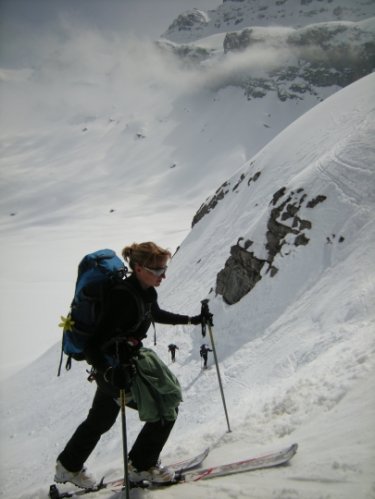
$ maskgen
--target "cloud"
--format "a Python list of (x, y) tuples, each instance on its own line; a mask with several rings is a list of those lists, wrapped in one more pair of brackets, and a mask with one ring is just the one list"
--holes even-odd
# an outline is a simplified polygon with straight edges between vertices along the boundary
[[(197, 50), (206, 43), (213, 52), (204, 62), (186, 64), (173, 54), (173, 50), (163, 50), (147, 38), (119, 30), (104, 30), (82, 21), (81, 17), (75, 19), (65, 14), (59, 14), (57, 30), (44, 30), (38, 38), (33, 36), (29, 44), (29, 65), (21, 71), (0, 70), (2, 107), (1, 126), (8, 130), (14, 126), (38, 127), (52, 121), (77, 121), (77, 117), (93, 116), (106, 117), (114, 113), (128, 116), (138, 116), (150, 108), (168, 109), (178, 96), (203, 90), (214, 91), (228, 85), (238, 85), (250, 76), (261, 77), (272, 69), (297, 64), (298, 58), (322, 60), (327, 56), (326, 49), (317, 44), (321, 37), (331, 36), (329, 29), (335, 34), (340, 27), (337, 22), (332, 28), (323, 26), (295, 30), (291, 28), (255, 28), (251, 30), (251, 42), (248, 48), (240, 52), (223, 53), (222, 40), (212, 46), (214, 38), (199, 41), (189, 47)], [(347, 31), (344, 25), (339, 33)], [(329, 54), (332, 58), (334, 46)]]
[(1, 94), (4, 105), (2, 123), (16, 122), (18, 113), (21, 121), (28, 119), (37, 122), (66, 118), (75, 113), (95, 115), (106, 113), (117, 107), (135, 111), (141, 103), (153, 97), (150, 87), (158, 88), (160, 93), (168, 93), (166, 86), (170, 80), (171, 65), (153, 45), (149, 40), (114, 33), (104, 32), (90, 28), (72, 24), (62, 18), (61, 29), (55, 34), (45, 33), (42, 50), (40, 42), (35, 46), (30, 59), (29, 67), (18, 70), (0, 69), (0, 78), (3, 84)]

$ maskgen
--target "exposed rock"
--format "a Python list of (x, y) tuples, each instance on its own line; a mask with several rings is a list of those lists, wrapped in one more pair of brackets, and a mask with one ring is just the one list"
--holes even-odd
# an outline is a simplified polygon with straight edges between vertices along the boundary
[(229, 304), (233, 304), (237, 302), (252, 289), (261, 278), (260, 273), (265, 261), (255, 257), (254, 254), (237, 245), (231, 247), (230, 253), (231, 255), (226, 262), (224, 269), (220, 271), (217, 277), (216, 288), (216, 293), (222, 295), (225, 302)]
[(286, 191), (286, 187), (282, 187), (275, 193), (274, 194), (271, 202), (274, 206), (280, 198), (284, 195)]
[(247, 185), (249, 186), (251, 182), (256, 182), (259, 178), (261, 174), (261, 172), (259, 171), (257, 172), (253, 175), (253, 176), (249, 178)]
[[(307, 196), (302, 187), (295, 192), (291, 191), (286, 197), (287, 191), (286, 187), (282, 187), (272, 195), (270, 214), (267, 223), (267, 229), (265, 234), (267, 255), (266, 259), (260, 259), (247, 249), (254, 243), (242, 237), (238, 238), (236, 245), (231, 247), (229, 256), (223, 269), (217, 274), (216, 293), (222, 295), (225, 302), (229, 304), (235, 303), (252, 290), (262, 277), (261, 272), (263, 265), (267, 264), (266, 274), (273, 278), (279, 270), (273, 263), (277, 255), (281, 254), (282, 249), (285, 244), (292, 244), (296, 247), (308, 245), (310, 239), (306, 235), (304, 231), (312, 229), (311, 221), (298, 217), (299, 212)], [(320, 195), (306, 203), (307, 207), (312, 208), (325, 200), (326, 196)], [(287, 243), (287, 237), (290, 233), (296, 235), (292, 243)], [(290, 253), (283, 252), (285, 256)]]
[[(217, 206), (218, 202), (222, 200), (229, 191), (230, 186), (229, 182), (225, 182), (208, 201), (202, 204), (193, 218), (192, 223), (192, 227)], [(246, 176), (245, 174), (241, 174), (237, 182), (232, 189), (232, 191), (236, 191), (239, 187), (241, 183), (245, 180)], [(252, 182), (256, 182), (259, 178), (262, 172), (258, 171), (254, 175), (250, 177), (247, 183), (248, 187)], [(253, 162), (249, 165), (252, 166)]]
[(206, 215), (215, 208), (219, 201), (223, 199), (225, 195), (229, 192), (228, 186), (228, 182), (225, 182), (216, 192), (209, 200), (208, 202), (202, 204), (193, 218), (192, 223), (192, 227), (202, 219)]
[(242, 51), (248, 48), (251, 44), (256, 42), (252, 38), (252, 34), (253, 30), (251, 29), (246, 29), (240, 32), (227, 33), (224, 39), (223, 45), (224, 53), (232, 51)]
[[(281, 101), (289, 99), (302, 99), (306, 93), (316, 96), (318, 87), (344, 87), (373, 71), (375, 58), (375, 49), (374, 34), (370, 28), (342, 23), (322, 23), (311, 25), (294, 31), (279, 42), (296, 55), (296, 62), (292, 65), (281, 60), (279, 66), (269, 70), (267, 75), (258, 75), (254, 71), (231, 83), (242, 87), (248, 100), (264, 97), (268, 92), (275, 92)], [(265, 46), (266, 42), (264, 31), (254, 28), (247, 28), (240, 31), (230, 32), (226, 34), (223, 44), (224, 53), (252, 50), (255, 45)], [(277, 45), (277, 40), (267, 40), (267, 43)]]
[(273, 4), (280, 8), (272, 8), (272, 2), (258, 2), (254, 0), (223, 0), (217, 8), (206, 12), (194, 10), (186, 13), (176, 19), (162, 36), (170, 40), (182, 42), (189, 42), (219, 32), (226, 32), (246, 29), (250, 26), (285, 26), (289, 27), (295, 25), (297, 20), (299, 26), (343, 20), (356, 22), (373, 16), (373, 6), (371, 0), (320, 0), (316, 1), (308, 0), (274, 0)]
[(197, 9), (193, 9), (192, 11), (188, 11), (178, 16), (168, 28), (168, 32), (179, 31), (189, 31), (193, 28), (196, 29), (203, 26), (207, 25), (208, 21), (206, 13)]
[(318, 195), (318, 196), (307, 203), (307, 208), (313, 208), (318, 204), (326, 200), (326, 196), (322, 195)]
[(297, 246), (303, 245), (307, 245), (309, 241), (309, 238), (306, 237), (304, 233), (302, 233), (295, 238), (294, 245)]
[(244, 173), (243, 175), (242, 173), (239, 180), (233, 188), (232, 190), (234, 191), (237, 190), (237, 189), (244, 179), (245, 177)]
[(276, 208), (272, 209), (267, 225), (266, 238), (267, 242), (265, 246), (268, 252), (268, 260), (271, 264), (277, 254), (280, 253), (282, 247), (284, 243), (285, 238), (289, 233), (293, 233), (297, 234), (298, 231), (288, 226), (281, 223), (277, 220), (280, 216), (284, 207), (283, 203), (282, 205)]

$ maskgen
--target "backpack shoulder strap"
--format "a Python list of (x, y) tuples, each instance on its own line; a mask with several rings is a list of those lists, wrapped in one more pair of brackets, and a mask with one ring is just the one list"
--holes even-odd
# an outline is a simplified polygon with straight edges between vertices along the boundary
[(131, 295), (135, 302), (137, 308), (139, 320), (137, 322), (129, 331), (130, 332), (136, 331), (145, 318), (147, 313), (146, 305), (139, 292), (130, 280), (127, 278), (114, 285), (113, 289), (118, 289), (125, 290)]
[(126, 278), (118, 282), (114, 285), (114, 289), (123, 289), (128, 291), (134, 298), (137, 304), (140, 308), (145, 309), (145, 305), (143, 300), (141, 297), (139, 292), (136, 287), (131, 281), (129, 278)]

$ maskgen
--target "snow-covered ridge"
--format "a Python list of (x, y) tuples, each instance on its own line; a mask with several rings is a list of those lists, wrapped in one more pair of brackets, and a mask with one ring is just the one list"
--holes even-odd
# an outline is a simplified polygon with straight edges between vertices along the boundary
[(354, 2), (350, 0), (276, 0), (272, 2), (260, 2), (252, 0), (229, 0), (224, 2), (215, 9), (206, 12), (196, 9), (187, 12), (177, 17), (162, 36), (172, 41), (183, 43), (203, 38), (214, 33), (241, 30), (250, 26), (289, 26), (300, 27), (310, 24), (336, 20), (341, 21), (358, 21), (375, 16), (374, 3), (366, 0), (358, 0)]
[[(374, 74), (343, 91), (316, 107), (291, 125), (247, 163), (212, 196), (201, 206), (201, 216), (196, 217), (192, 232), (183, 244), (188, 244), (195, 231), (203, 234), (200, 261), (208, 261), (213, 252), (219, 251), (221, 262), (218, 272), (229, 256), (231, 246), (236, 245), (260, 259), (270, 262), (270, 250), (273, 238), (268, 236), (275, 223), (282, 234), (281, 239), (275, 243), (280, 252), (272, 254), (272, 263), (279, 270), (298, 254), (302, 258), (303, 253), (317, 252), (317, 245), (323, 253), (333, 245), (337, 247), (356, 244), (357, 236), (351, 233), (352, 242), (348, 241), (348, 229), (361, 231), (370, 221), (371, 206), (375, 201), (372, 185), (374, 148), (371, 144), (371, 135), (374, 129), (374, 110), (371, 99)], [(356, 207), (361, 213), (362, 222), (358, 224), (356, 210), (351, 223), (348, 210)], [(361, 144), (363, 152), (368, 158), (360, 160), (355, 147), (356, 143)], [(365, 90), (364, 96), (357, 97), (350, 103), (356, 88)], [(211, 283), (207, 283), (206, 292), (216, 287), (216, 276), (212, 276)], [(271, 277), (274, 275), (266, 265), (260, 275)], [(325, 212), (336, 214), (330, 228)], [(341, 112), (340, 105), (347, 97), (348, 103)], [(332, 118), (323, 121), (323, 110)], [(349, 202), (339, 207), (343, 196)], [(298, 163), (291, 162), (289, 158), (298, 158)], [(175, 258), (180, 258), (184, 245)], [(247, 220), (249, 225), (247, 230), (243, 230)], [(223, 217), (227, 217), (228, 225), (224, 222)], [(220, 235), (215, 231), (219, 226)], [(316, 270), (310, 268), (314, 275)]]
[(281, 100), (292, 99), (302, 99), (305, 93), (318, 94), (317, 87), (343, 87), (361, 77), (371, 73), (374, 69), (375, 51), (375, 17), (358, 22), (346, 21), (322, 22), (298, 28), (253, 26), (240, 30), (217, 34), (190, 43), (180, 44), (161, 39), (157, 43), (159, 47), (174, 54), (185, 65), (199, 65), (202, 71), (216, 69), (217, 78), (211, 82), (215, 89), (234, 84), (243, 88), (248, 99), (264, 97), (268, 92), (275, 92)]

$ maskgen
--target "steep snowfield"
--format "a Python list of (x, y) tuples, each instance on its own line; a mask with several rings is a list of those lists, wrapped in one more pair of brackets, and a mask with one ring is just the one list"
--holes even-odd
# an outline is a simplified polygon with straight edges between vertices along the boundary
[[(48, 65), (43, 69), (46, 75), (36, 82), (27, 78), (13, 88), (13, 81), (4, 84), (3, 91), (13, 111), (4, 111), (0, 166), (0, 223), (3, 240), (0, 264), (1, 280), (0, 285), (1, 329), (8, 332), (2, 338), (1, 367), (11, 367), (12, 362), (25, 365), (53, 344), (57, 317), (64, 313), (71, 296), (76, 264), (81, 255), (100, 247), (112, 246), (119, 249), (128, 241), (159, 240), (174, 251), (189, 231), (194, 213), (207, 196), (290, 123), (336, 89), (321, 89), (316, 96), (307, 96), (302, 100), (281, 102), (274, 92), (261, 99), (247, 101), (242, 90), (231, 86), (219, 90), (209, 87), (219, 69), (222, 76), (231, 72), (231, 66), (214, 67), (203, 75), (197, 70), (180, 70), (173, 64), (168, 64), (154, 49), (142, 45), (146, 54), (135, 52), (120, 64), (113, 81), (101, 82), (104, 70), (85, 64), (77, 71), (75, 60), (70, 72), (63, 72)], [(86, 91), (89, 103), (96, 101), (93, 112), (76, 80), (81, 78), (98, 83), (88, 85)], [(147, 57), (149, 70), (136, 71), (135, 64), (139, 57)], [(35, 321), (42, 321), (29, 341), (23, 333)], [(13, 304), (20, 299), (24, 313), (13, 315)], [(122, 78), (131, 91), (127, 94), (117, 87)], [(60, 96), (64, 106), (53, 98), (54, 92)], [(163, 67), (169, 76), (167, 80), (160, 72)], [(14, 351), (12, 360), (7, 354), (8, 348)], [(29, 301), (30, 293), (36, 297), (34, 304)], [(102, 41), (101, 50), (108, 50), (107, 44)], [(132, 73), (126, 72), (126, 67), (132, 67)]]
[[(209, 444), (212, 450), (206, 464), (228, 461), (296, 441), (301, 447), (289, 467), (256, 472), (158, 491), (132, 491), (131, 497), (200, 498), (319, 499), (372, 499), (375, 494), (374, 469), (375, 445), (373, 427), (375, 404), (373, 389), (374, 361), (374, 238), (374, 74), (337, 93), (293, 123), (250, 160), (246, 160), (228, 183), (228, 193), (213, 210), (195, 225), (172, 260), (168, 276), (159, 293), (161, 307), (192, 314), (199, 311), (201, 300), (209, 296), (214, 318), (214, 332), (232, 430), (227, 434), (215, 370), (210, 357), (211, 369), (201, 372), (199, 354), (202, 338), (198, 327), (158, 327), (157, 353), (169, 364), (167, 345), (173, 340), (179, 347), (176, 364), (170, 365), (181, 381), (185, 395), (178, 421), (163, 455), (164, 461), (194, 453)], [(55, 378), (60, 348), (57, 344), (30, 366), (1, 384), (1, 439), (2, 445), (1, 498), (44, 498), (52, 477), (55, 456), (87, 411), (95, 387), (85, 381), (85, 365), (76, 364), (71, 372)], [(241, 236), (255, 242), (250, 248), (259, 259), (265, 256), (265, 233), (274, 194), (281, 188), (301, 202), (300, 217), (311, 222), (311, 228), (305, 231), (309, 241), (307, 245), (295, 246), (293, 236), (287, 236), (283, 250), (272, 263), (279, 270), (272, 278), (264, 267), (262, 278), (251, 292), (234, 305), (227, 305), (214, 292), (217, 273), (223, 268), (231, 247)], [(115, 476), (122, 473), (120, 422), (102, 440), (87, 463), (96, 475)], [(44, 240), (45, 251), (62, 251), (64, 221), (72, 220), (70, 212), (61, 208), (61, 225), (55, 221), (57, 242)], [(64, 269), (75, 266), (77, 253), (85, 246), (77, 229), (71, 248), (64, 256)], [(133, 441), (140, 427), (136, 414), (128, 410), (129, 444)], [(36, 251), (37, 246), (27, 239), (18, 242), (20, 252)], [(310, 209), (306, 204), (320, 194), (327, 197)], [(44, 284), (54, 293), (55, 282), (51, 276)], [(103, 490), (94, 497), (121, 497)], [(261, 172), (257, 182), (248, 182), (255, 172)], [(301, 201), (301, 187), (307, 196)], [(245, 177), (234, 190), (242, 173)]]

